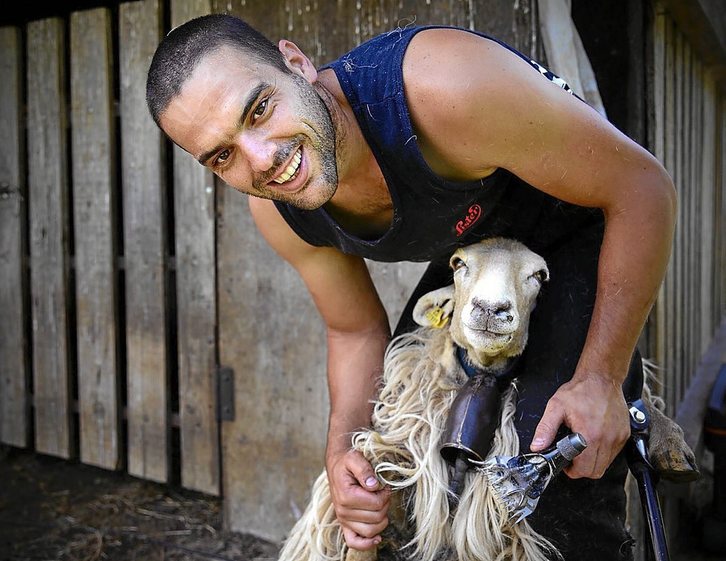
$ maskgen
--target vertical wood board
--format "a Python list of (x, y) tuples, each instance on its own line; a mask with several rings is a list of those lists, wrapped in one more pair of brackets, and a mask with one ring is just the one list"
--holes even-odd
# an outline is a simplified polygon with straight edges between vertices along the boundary
[(684, 306), (683, 313), (685, 322), (684, 327), (684, 340), (686, 347), (683, 375), (680, 379), (678, 401), (680, 402), (685, 394), (687, 383), (693, 368), (693, 351), (695, 334), (692, 329), (693, 318), (696, 311), (694, 307), (694, 272), (693, 268), (696, 257), (694, 251), (693, 220), (695, 197), (695, 191), (701, 187), (694, 183), (692, 151), (694, 142), (693, 136), (694, 106), (696, 91), (694, 80), (694, 60), (690, 44), (684, 41), (685, 74), (684, 93), (684, 127), (682, 135), (684, 140), (683, 151), (684, 181), (687, 192), (686, 204), (684, 208), (684, 228), (683, 232), (684, 240)]
[(684, 246), (684, 207), (686, 203), (687, 193), (684, 185), (683, 164), (684, 143), (683, 139), (684, 121), (683, 111), (684, 77), (683, 37), (679, 30), (675, 28), (675, 130), (673, 139), (675, 146), (675, 182), (681, 203), (678, 207), (678, 215), (676, 227), (675, 250), (675, 295), (675, 327), (674, 331), (676, 358), (673, 372), (670, 373), (670, 399), (675, 412), (679, 396), (679, 381), (683, 375), (685, 358), (684, 335), (684, 317), (682, 313), (684, 302), (684, 267), (683, 262)]
[[(665, 165), (665, 104), (666, 25), (666, 17), (658, 13), (655, 17), (653, 36), (653, 67), (651, 75), (653, 121), (650, 126), (649, 136), (654, 155), (659, 161)], [(661, 284), (655, 306), (655, 331), (654, 335), (655, 362), (661, 369), (667, 365), (667, 344), (666, 331), (668, 312), (668, 298), (667, 293), (669, 281), (668, 268)], [(663, 395), (662, 375), (659, 375), (653, 389), (659, 395)]]
[(73, 13), (71, 17), (71, 113), (73, 189), (75, 240), (79, 415), (81, 461), (108, 469), (115, 469), (119, 463), (118, 424), (115, 250), (114, 243), (114, 118), (112, 114), (112, 56), (110, 14), (106, 8)]
[(0, 145), (0, 308), (3, 320), (0, 324), (0, 442), (19, 447), (26, 447), (29, 443), (28, 375), (26, 333), (26, 320), (24, 306), (26, 285), (25, 266), (25, 230), (26, 194), (22, 148), (24, 144), (24, 129), (21, 125), (22, 104), (21, 91), (21, 36), (18, 28), (3, 26), (0, 30), (0, 96), (0, 128), (3, 132), (3, 141)]
[[(675, 57), (674, 28), (669, 19), (665, 26), (665, 42), (666, 46), (665, 59), (665, 105), (664, 128), (664, 163), (675, 183), (676, 177), (676, 113), (675, 104), (676, 90), (673, 78), (675, 71)], [(675, 314), (676, 306), (676, 252), (675, 238), (665, 281), (666, 285), (666, 305), (668, 312), (667, 353), (667, 358), (664, 369), (664, 395), (669, 413), (675, 413), (675, 406), (672, 389), (672, 381), (676, 365), (676, 351), (675, 328), (677, 319)], [(676, 183), (679, 199), (681, 195)]]
[(33, 158), (33, 165), (29, 167), (29, 194), (33, 360), (36, 448), (38, 452), (68, 458), (72, 455), (69, 370), (68, 297), (68, 186), (67, 169), (65, 72), (63, 55), (65, 44), (62, 20), (46, 19), (28, 23), (27, 62), (28, 152)]
[(161, 133), (149, 115), (145, 99), (146, 73), (161, 36), (161, 12), (158, 0), (122, 3), (119, 9), (119, 35), (122, 183), (124, 238), (127, 375), (128, 472), (133, 475), (162, 482), (168, 479), (169, 459), (168, 453), (169, 443), (167, 380), (168, 354), (166, 314), (165, 259), (165, 182), (163, 174), (164, 156)]
[(310, 485), (323, 467), (328, 405), (326, 378), (325, 339), (323, 324), (303, 284), (295, 271), (280, 260), (257, 232), (247, 208), (247, 198), (226, 186), (219, 190), (220, 219), (218, 231), (220, 362), (235, 369), (235, 421), (222, 424), (223, 448), (223, 482), (226, 520), (231, 530), (248, 531), (273, 540), (281, 539), (304, 509), (309, 498)]
[(271, 9), (267, 0), (215, 0), (212, 11), (232, 13), (239, 16), (259, 30), (275, 43), (282, 38), (290, 39), (300, 46), (317, 66), (339, 57), (351, 48), (379, 34), (412, 25), (438, 24), (459, 26), (493, 34), (524, 53), (535, 56), (537, 33), (535, 18), (536, 2), (532, 0), (513, 2), (454, 0), (365, 0), (358, 2), (323, 2), (295, 0), (283, 0), (276, 3), (276, 9)]
[[(214, 181), (212, 173), (197, 162), (192, 156), (175, 145), (174, 150), (174, 199), (176, 232), (175, 236), (179, 378), (179, 407), (181, 438), (181, 479), (184, 487), (212, 494), (219, 494), (219, 430), (216, 418), (216, 280), (215, 257), (215, 204)], [(193, 2), (173, 1), (171, 5), (171, 26), (175, 27), (195, 17), (209, 13), (211, 6), (209, 0), (197, 0)]]

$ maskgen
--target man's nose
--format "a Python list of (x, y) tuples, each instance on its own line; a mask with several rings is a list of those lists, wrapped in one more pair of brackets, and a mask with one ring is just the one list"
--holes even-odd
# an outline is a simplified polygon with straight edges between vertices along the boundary
[(277, 148), (276, 144), (262, 135), (250, 131), (246, 131), (238, 137), (239, 147), (252, 170), (257, 173), (264, 173), (270, 170), (274, 165), (275, 156)]

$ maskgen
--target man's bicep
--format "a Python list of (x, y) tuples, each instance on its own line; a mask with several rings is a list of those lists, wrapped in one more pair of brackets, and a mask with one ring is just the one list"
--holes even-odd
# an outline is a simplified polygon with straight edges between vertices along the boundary
[(428, 161), (451, 179), (477, 180), (499, 167), (507, 169), (530, 184), (560, 199), (584, 206), (617, 209), (617, 199), (636, 184), (645, 186), (662, 183), (664, 170), (654, 157), (617, 129), (593, 109), (546, 78), (515, 54), (491, 41), (466, 34), (426, 33), (410, 48), (404, 68), (407, 96), (419, 143)]
[(622, 201), (633, 195), (635, 185), (644, 191), (652, 187), (658, 188), (664, 180), (664, 169), (650, 153), (620, 131), (592, 108), (570, 94), (551, 85), (537, 80), (537, 87), (516, 97), (498, 101), (520, 117), (510, 122), (500, 117), (493, 119), (489, 128), (510, 141), (509, 146), (497, 152), (493, 160), (493, 166), (504, 167), (531, 185), (559, 199), (583, 206), (598, 207), (611, 212), (619, 212)]
[(273, 202), (250, 197), (250, 210), (260, 232), (274, 250), (296, 269), (309, 291), (328, 329), (346, 332), (367, 331), (373, 329), (388, 329), (387, 318), (363, 258), (344, 254), (335, 248), (312, 246), (295, 234), (278, 212)]

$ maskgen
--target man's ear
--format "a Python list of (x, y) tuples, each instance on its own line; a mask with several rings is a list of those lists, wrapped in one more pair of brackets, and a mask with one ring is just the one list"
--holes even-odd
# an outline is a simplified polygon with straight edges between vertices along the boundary
[(454, 305), (454, 284), (435, 290), (424, 295), (419, 299), (413, 311), (413, 319), (419, 325), (424, 327), (443, 328), (447, 324), (453, 313)]
[(313, 83), (317, 80), (317, 69), (306, 55), (300, 49), (297, 45), (290, 41), (282, 38), (278, 43), (278, 48), (282, 54), (286, 65), (291, 71), (305, 78), (308, 82)]

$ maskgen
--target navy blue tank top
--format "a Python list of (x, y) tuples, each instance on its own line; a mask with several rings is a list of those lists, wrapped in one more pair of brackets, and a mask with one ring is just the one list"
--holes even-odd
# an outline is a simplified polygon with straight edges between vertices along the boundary
[[(432, 171), (420, 152), (404, 94), (402, 70), (403, 57), (410, 40), (421, 30), (444, 26), (420, 26), (394, 30), (369, 40), (323, 68), (332, 68), (385, 178), (393, 202), (393, 220), (387, 231), (379, 239), (362, 239), (345, 231), (323, 207), (311, 211), (299, 209), (288, 204), (276, 202), (278, 210), (297, 235), (312, 245), (337, 247), (344, 252), (377, 261), (428, 261), (451, 254), (457, 248), (489, 237), (500, 236), (516, 238), (541, 254), (580, 225), (601, 219), (603, 213), (560, 201), (532, 187), (503, 168), (481, 180), (470, 182), (456, 182), (441, 178)], [(531, 64), (534, 70), (568, 90), (565, 83), (532, 60), (498, 40), (478, 32), (471, 32), (502, 44)]]

